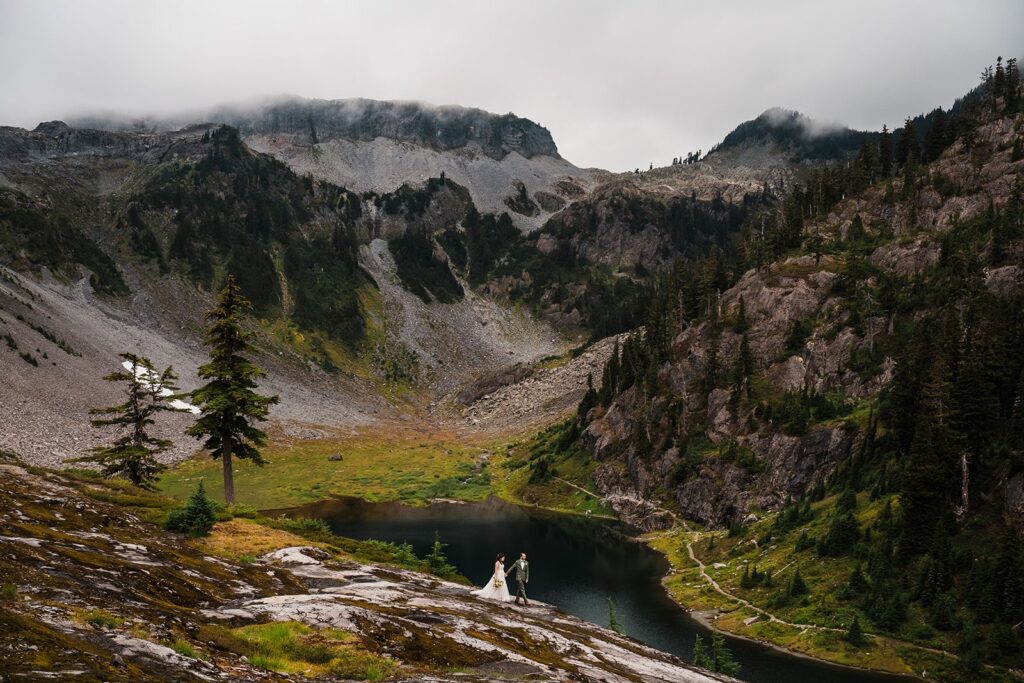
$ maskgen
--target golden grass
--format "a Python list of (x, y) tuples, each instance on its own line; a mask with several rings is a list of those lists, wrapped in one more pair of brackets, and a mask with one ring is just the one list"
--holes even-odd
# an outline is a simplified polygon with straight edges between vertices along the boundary
[(262, 525), (249, 520), (236, 518), (230, 521), (216, 523), (209, 536), (195, 541), (196, 545), (208, 554), (233, 560), (256, 557), (286, 547), (309, 545), (318, 545), (292, 533)]

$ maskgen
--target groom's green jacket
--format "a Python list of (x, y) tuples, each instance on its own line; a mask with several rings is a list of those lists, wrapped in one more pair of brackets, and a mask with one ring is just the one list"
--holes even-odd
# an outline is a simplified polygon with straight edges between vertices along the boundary
[(514, 564), (512, 568), (515, 572), (515, 578), (517, 582), (528, 582), (529, 578), (529, 563), (525, 561), (521, 563), (518, 559)]

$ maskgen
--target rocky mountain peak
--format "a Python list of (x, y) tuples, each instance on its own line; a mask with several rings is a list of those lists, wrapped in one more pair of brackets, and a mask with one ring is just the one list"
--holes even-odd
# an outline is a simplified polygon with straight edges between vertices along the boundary
[(474, 108), (450, 105), (438, 106), (416, 101), (383, 101), (360, 98), (330, 100), (284, 97), (253, 105), (224, 105), (205, 111), (156, 117), (144, 121), (102, 117), (88, 117), (75, 121), (76, 126), (121, 130), (151, 129), (167, 131), (200, 121), (230, 125), (239, 129), (243, 136), (258, 135), (281, 135), (298, 136), (313, 144), (334, 140), (370, 142), (379, 138), (426, 147), (438, 151), (448, 151), (476, 145), (489, 157), (499, 161), (513, 151), (528, 159), (538, 155), (560, 158), (554, 141), (549, 131), (537, 123), (510, 113), (501, 115)]
[(713, 155), (728, 150), (765, 146), (774, 146), (788, 153), (794, 161), (824, 161), (844, 159), (855, 154), (862, 140), (874, 134), (868, 132), (854, 130), (842, 125), (818, 121), (800, 112), (773, 106), (761, 113), (758, 117), (740, 124), (723, 139), (709, 154)]

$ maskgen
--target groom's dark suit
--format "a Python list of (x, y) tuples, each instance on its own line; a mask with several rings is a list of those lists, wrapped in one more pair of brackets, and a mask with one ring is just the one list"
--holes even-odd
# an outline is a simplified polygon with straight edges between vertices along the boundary
[(529, 564), (526, 560), (520, 559), (515, 562), (512, 568), (506, 572), (506, 576), (514, 570), (517, 584), (516, 603), (519, 603), (520, 597), (527, 605), (526, 585), (529, 579)]

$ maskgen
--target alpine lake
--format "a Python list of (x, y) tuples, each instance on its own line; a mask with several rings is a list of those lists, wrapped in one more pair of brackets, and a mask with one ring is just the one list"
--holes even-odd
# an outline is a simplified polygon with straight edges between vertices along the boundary
[[(356, 498), (336, 498), (280, 512), (288, 516), (301, 516), (325, 520), (336, 534), (357, 539), (409, 543), (420, 556), (429, 552), (437, 536), (445, 545), (447, 559), (478, 587), (484, 585), (490, 577), (496, 554), (503, 551), (509, 568), (522, 551), (527, 553), (530, 564), (529, 596), (598, 625), (609, 624), (608, 599), (612, 598), (619, 623), (626, 635), (691, 662), (696, 635), (709, 640), (710, 630), (670, 599), (660, 582), (669, 567), (665, 558), (631, 536), (632, 530), (619, 523), (516, 506), (495, 498), (473, 503), (440, 502), (417, 508), (395, 503), (375, 503)], [(909, 678), (832, 665), (752, 641), (726, 635), (727, 645), (742, 666), (741, 679), (757, 683), (891, 683)], [(514, 605), (496, 605), (494, 609), (520, 609)]]

